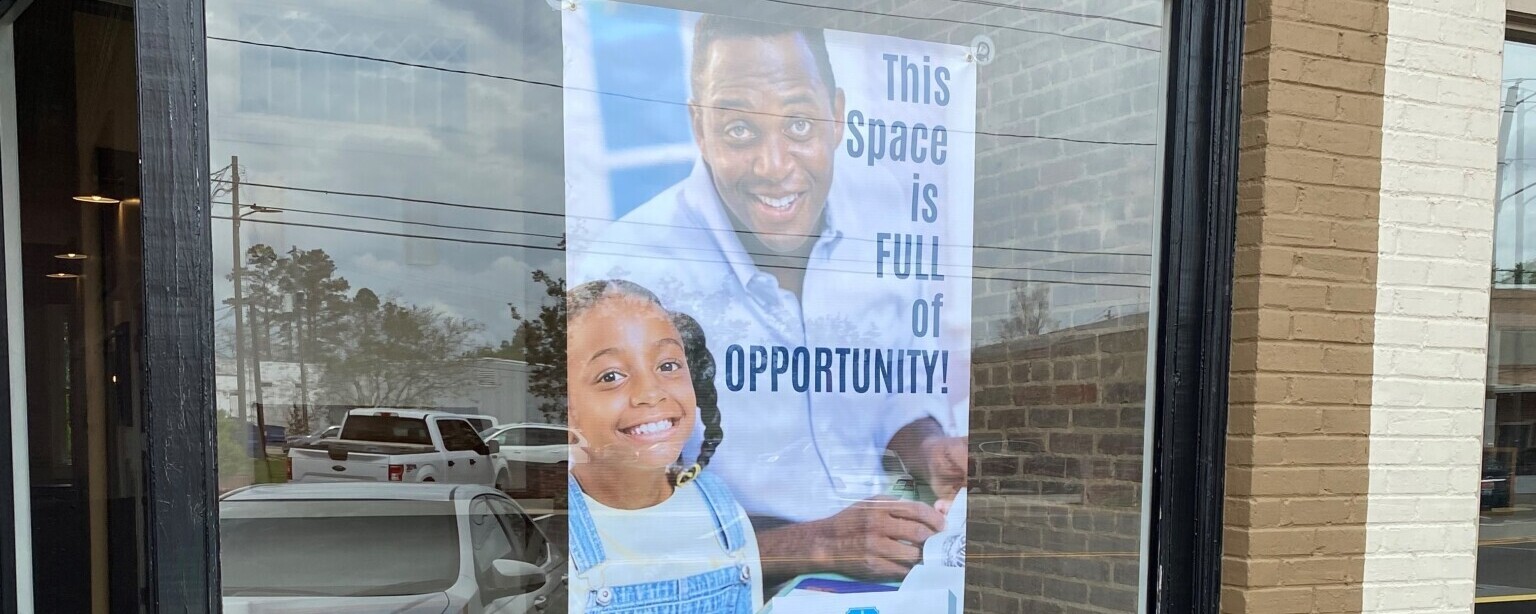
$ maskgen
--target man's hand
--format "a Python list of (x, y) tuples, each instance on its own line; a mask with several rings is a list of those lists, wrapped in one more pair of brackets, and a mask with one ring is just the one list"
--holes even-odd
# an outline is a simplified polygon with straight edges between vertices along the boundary
[(921, 548), (926, 539), (943, 529), (945, 520), (942, 514), (926, 504), (903, 501), (886, 497), (877, 497), (856, 503), (827, 519), (762, 531), (758, 537), (765, 573), (769, 578), (782, 581), (804, 573), (833, 572), (861, 579), (881, 581), (900, 580), (921, 558)]
[(953, 437), (942, 436), (928, 438), (921, 446), (925, 478), (936, 496), (935, 508), (941, 513), (947, 513), (949, 506), (960, 489), (966, 487), (968, 475), (967, 467), (968, 449), (968, 440), (964, 437)]
[(892, 439), (888, 448), (896, 453), (914, 476), (926, 483), (935, 494), (936, 498), (935, 506), (940, 513), (946, 512), (959, 490), (967, 485), (968, 438), (946, 436), (936, 421), (931, 418), (925, 418), (913, 422), (902, 428)]

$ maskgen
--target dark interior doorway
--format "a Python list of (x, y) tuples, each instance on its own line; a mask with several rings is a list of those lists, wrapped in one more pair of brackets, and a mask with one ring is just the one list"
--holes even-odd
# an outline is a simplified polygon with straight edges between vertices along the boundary
[(139, 145), (133, 10), (128, 0), (49, 0), (32, 3), (14, 22), (19, 218), (20, 237), (21, 280), (7, 280), (11, 293), (20, 288), (24, 314), (25, 376), (35, 612), (142, 612), (142, 455), (140, 407), (136, 385), (142, 306), (138, 149)]

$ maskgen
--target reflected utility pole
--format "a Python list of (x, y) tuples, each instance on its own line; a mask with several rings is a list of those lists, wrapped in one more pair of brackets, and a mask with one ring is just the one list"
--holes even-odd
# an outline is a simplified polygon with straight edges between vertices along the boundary
[(309, 419), (309, 393), (307, 367), (306, 363), (308, 358), (306, 350), (310, 344), (304, 343), (307, 339), (306, 324), (310, 315), (310, 307), (304, 303), (311, 296), (303, 291), (299, 291), (294, 294), (295, 317), (295, 331), (297, 335), (295, 342), (298, 355), (300, 402), (298, 409), (300, 422), (307, 432), (313, 429)]
[[(233, 286), (232, 308), (234, 313), (236, 374), (236, 415), (243, 431), (250, 431), (246, 385), (245, 304), (243, 294), (243, 252), (241, 243), (240, 222), (244, 217), (260, 213), (281, 213), (279, 209), (252, 204), (247, 207), (242, 205), (240, 196), (241, 174), (238, 156), (231, 156), (229, 190), (231, 201), (231, 239), (233, 263), (231, 275)], [(257, 432), (256, 450), (260, 458), (266, 459), (264, 419), (261, 415), (262, 399), (259, 348), (253, 336), (250, 356), (252, 360), (257, 411)], [(255, 308), (251, 305), (251, 317), (255, 320)]]
[[(240, 173), (237, 156), (232, 156), (229, 168), (231, 175), (230, 181), (232, 244), (233, 256), (232, 260), (233, 300), (237, 392), (237, 417), (242, 430), (249, 430), (247, 411), (246, 386), (245, 347), (244, 338), (242, 260), (240, 226), (241, 209), (240, 198)], [(259, 441), (264, 443), (264, 432)], [(260, 384), (259, 380), (254, 383), (259, 388)]]

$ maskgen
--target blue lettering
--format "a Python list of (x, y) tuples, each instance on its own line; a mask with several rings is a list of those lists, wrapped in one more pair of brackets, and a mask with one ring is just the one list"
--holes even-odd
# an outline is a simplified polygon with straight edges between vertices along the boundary
[(833, 354), (831, 348), (817, 347), (815, 350), (815, 392), (832, 391), (832, 377), (831, 373), (832, 359)]
[(745, 352), (740, 345), (733, 344), (728, 347), (726, 353), (726, 384), (728, 389), (734, 392), (741, 390), (745, 384)]
[(779, 390), (779, 376), (788, 372), (790, 366), (788, 349), (782, 346), (773, 346), (771, 353), (771, 360), (772, 364), (771, 373), (771, 380), (770, 390), (775, 392)]
[(749, 357), (751, 377), (749, 381), (748, 391), (757, 391), (757, 377), (759, 374), (766, 373), (768, 364), (768, 353), (766, 347), (758, 345), (753, 345), (750, 349)]

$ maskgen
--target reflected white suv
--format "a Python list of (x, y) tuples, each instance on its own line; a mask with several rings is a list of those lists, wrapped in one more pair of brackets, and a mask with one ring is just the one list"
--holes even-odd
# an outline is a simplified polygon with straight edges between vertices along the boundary
[(223, 611), (230, 614), (368, 612), (496, 614), (541, 613), (547, 611), (550, 599), (565, 591), (565, 560), (515, 501), (491, 488), (477, 485), (373, 483), (344, 483), (259, 485), (231, 492), (220, 499)]
[(504, 424), (482, 431), (480, 436), (488, 443), (495, 442), (500, 450), (492, 454), (492, 463), (495, 470), (495, 483), (499, 489), (511, 493), (521, 493), (547, 496), (551, 493), (538, 493), (542, 472), (545, 490), (564, 490), (566, 466), (569, 455), (571, 431), (564, 425), (539, 423)]

